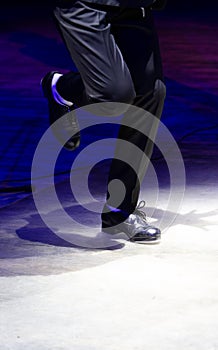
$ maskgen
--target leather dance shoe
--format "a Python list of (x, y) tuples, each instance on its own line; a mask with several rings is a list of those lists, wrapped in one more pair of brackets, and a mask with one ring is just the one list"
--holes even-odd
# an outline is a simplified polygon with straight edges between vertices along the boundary
[[(75, 113), (69, 113), (74, 109), (65, 104), (57, 102), (53, 95), (52, 86), (52, 80), (55, 74), (60, 72), (53, 71), (48, 73), (42, 78), (41, 83), (42, 90), (45, 98), (47, 98), (49, 111), (49, 121), (51, 126), (54, 123), (59, 119), (65, 115), (65, 118), (63, 118), (63, 123), (61, 122), (61, 126), (58, 131), (56, 127), (52, 128), (53, 132), (58, 140), (63, 144), (64, 148), (71, 151), (75, 150), (80, 144), (80, 134), (79, 125)], [(65, 143), (61, 140), (65, 140), (68, 139)], [(67, 136), (65, 135), (69, 135), (69, 139)]]
[(108, 227), (104, 227), (104, 223), (102, 226), (102, 231), (112, 235), (117, 235), (118, 239), (121, 233), (125, 233), (126, 239), (132, 242), (144, 244), (159, 243), (161, 238), (161, 233), (160, 229), (152, 225), (147, 222), (146, 215), (143, 211), (139, 210), (140, 203), (139, 205), (133, 213), (129, 215), (127, 219), (123, 222), (117, 225)]

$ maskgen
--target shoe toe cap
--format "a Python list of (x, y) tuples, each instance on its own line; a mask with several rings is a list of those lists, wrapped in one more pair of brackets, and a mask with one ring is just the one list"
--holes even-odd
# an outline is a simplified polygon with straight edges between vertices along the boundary
[(156, 241), (160, 240), (161, 236), (161, 232), (158, 228), (154, 227), (149, 227), (139, 232), (133, 237), (132, 236), (132, 240), (137, 241), (144, 241), (149, 242)]

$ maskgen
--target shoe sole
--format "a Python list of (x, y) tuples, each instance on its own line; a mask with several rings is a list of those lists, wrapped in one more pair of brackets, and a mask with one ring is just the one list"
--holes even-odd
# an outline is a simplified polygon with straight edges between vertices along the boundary
[(158, 240), (150, 241), (138, 241), (130, 240), (131, 243), (134, 243), (144, 245), (142, 244), (147, 245), (152, 245), (159, 244), (161, 241), (161, 239), (156, 239)]
[(42, 78), (40, 82), (40, 84), (44, 97), (46, 98), (50, 97), (48, 96), (49, 94), (47, 90), (46, 92), (46, 84), (49, 79), (52, 78), (55, 73), (59, 73), (57, 71), (53, 71), (48, 73), (43, 77)]
[[(130, 243), (143, 244), (148, 244), (152, 245), (159, 244), (161, 240), (161, 237), (160, 237), (155, 240), (150, 240), (152, 241), (146, 240), (134, 240), (133, 238), (125, 239), (127, 241), (132, 242)], [(104, 229), (106, 228), (102, 229), (102, 233), (103, 232), (112, 236), (113, 237), (114, 235), (114, 239), (116, 239), (116, 235), (123, 233), (119, 231), (117, 232), (112, 231), (109, 229)]]

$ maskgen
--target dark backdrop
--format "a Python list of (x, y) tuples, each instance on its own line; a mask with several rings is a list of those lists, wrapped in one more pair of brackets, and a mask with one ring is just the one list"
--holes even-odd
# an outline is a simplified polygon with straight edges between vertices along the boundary
[[(218, 0), (209, 0), (205, 1), (199, 0), (168, 0), (168, 2), (165, 11), (161, 11), (160, 14), (166, 16), (169, 14), (179, 16), (179, 15), (188, 17), (192, 16), (196, 18), (200, 17), (201, 19), (205, 17), (206, 19), (211, 18), (211, 21), (217, 22), (218, 6)], [(20, 0), (19, 2), (14, 0), (10, 0), (8, 1), (4, 0), (1, 5), (2, 9), (6, 8), (9, 13), (13, 7), (23, 7), (24, 11), (28, 11), (28, 8), (35, 7), (43, 7), (46, 12), (46, 8), (50, 8), (55, 2), (55, 0)], [(6, 19), (4, 14), (3, 16), (3, 11), (0, 11), (0, 17), (4, 22)], [(14, 19), (14, 15), (15, 14), (11, 15)], [(10, 12), (8, 15), (10, 16)]]
[[(197, 11), (200, 9), (210, 10), (213, 6), (213, 8), (218, 8), (218, 2), (215, 0), (209, 0), (205, 1), (199, 0), (168, 0), (168, 5), (166, 6), (170, 9), (183, 10), (190, 10)], [(54, 2), (54, 0), (46, 0), (48, 1), (42, 0), (30, 0), (32, 1), (24, 0), (20, 0), (19, 2), (14, 0), (9, 0), (11, 1), (2, 1), (1, 7), (2, 6), (23, 5), (27, 5), (29, 6), (38, 4), (43, 5), (52, 5)]]

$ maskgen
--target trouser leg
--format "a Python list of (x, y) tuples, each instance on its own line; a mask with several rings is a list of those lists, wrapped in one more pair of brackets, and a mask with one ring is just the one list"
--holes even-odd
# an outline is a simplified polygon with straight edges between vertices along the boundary
[[(79, 76), (71, 74), (71, 77), (68, 76), (68, 87), (70, 83), (73, 91), (68, 91), (68, 96), (62, 96), (69, 101), (76, 99), (78, 106), (94, 102), (100, 102), (115, 101), (128, 103), (132, 103), (135, 97), (135, 90), (129, 70), (117, 45), (111, 32), (111, 25), (106, 20), (106, 11), (94, 9), (81, 1), (71, 1), (64, 7), (57, 7), (54, 12), (56, 19), (64, 40), (74, 62), (79, 72), (81, 80), (79, 80)], [(59, 92), (61, 89), (61, 82), (67, 86), (67, 77), (63, 76), (57, 86)], [(75, 88), (79, 85), (79, 95)], [(84, 85), (84, 91), (81, 90)]]
[[(122, 221), (134, 211), (136, 207), (140, 190), (140, 183), (144, 176), (152, 153), (155, 136), (158, 128), (158, 122), (161, 116), (165, 97), (165, 86), (163, 82), (162, 67), (158, 40), (151, 14), (142, 21), (134, 21), (128, 20), (118, 24), (114, 29), (114, 37), (120, 48), (124, 58), (129, 68), (134, 84), (137, 96), (134, 101), (134, 105), (141, 108), (132, 113), (127, 111), (123, 119), (123, 124), (120, 128), (117, 145), (114, 158), (111, 165), (108, 182), (107, 204), (104, 209), (102, 215), (103, 227), (114, 225)], [(121, 204), (117, 206), (123, 193), (121, 186), (119, 191), (119, 182), (114, 182), (114, 188), (112, 185), (112, 181), (117, 179), (124, 184), (126, 193)], [(130, 147), (129, 143), (139, 148), (147, 157), (148, 162), (136, 151), (134, 147)], [(108, 207), (117, 209), (108, 212)], [(129, 164), (134, 164), (134, 171), (130, 165)], [(126, 143), (120, 142), (120, 140), (128, 141)], [(128, 37), (128, 42), (124, 39)]]
[[(111, 21), (105, 10), (96, 11), (81, 1), (77, 1), (65, 8), (59, 7), (54, 11), (64, 40), (79, 71), (81, 79), (79, 83), (72, 80), (70, 84), (80, 85), (82, 97), (78, 98), (77, 106), (95, 102), (105, 102), (109, 101), (122, 102), (137, 105), (160, 119), (165, 93), (165, 88), (163, 82), (161, 61), (157, 36), (151, 13), (148, 9), (146, 18), (138, 17), (139, 10), (124, 9), (116, 16), (112, 15)], [(126, 194), (124, 199), (117, 209), (121, 210), (121, 214), (113, 212), (102, 214), (103, 225), (115, 224), (134, 211), (138, 199), (140, 187), (138, 177), (143, 177), (146, 167), (141, 157), (137, 157), (135, 172), (130, 168), (129, 164), (134, 156), (130, 151), (125, 162), (113, 160), (110, 171), (108, 183), (115, 179), (119, 179), (126, 188)], [(147, 121), (143, 114), (137, 112), (132, 115), (126, 114), (124, 119), (131, 127), (121, 126), (118, 138), (128, 141), (138, 147), (150, 158), (152, 151), (153, 143), (149, 138), (148, 128), (154, 138), (158, 124), (154, 122), (153, 125), (147, 125)], [(119, 191), (114, 190), (108, 197), (107, 201), (112, 207), (117, 201), (116, 195)], [(118, 142), (115, 154), (121, 156), (126, 153), (125, 147)], [(62, 96), (68, 100), (73, 100), (75, 94), (72, 87), (72, 98)], [(148, 136), (143, 135), (144, 128)]]

